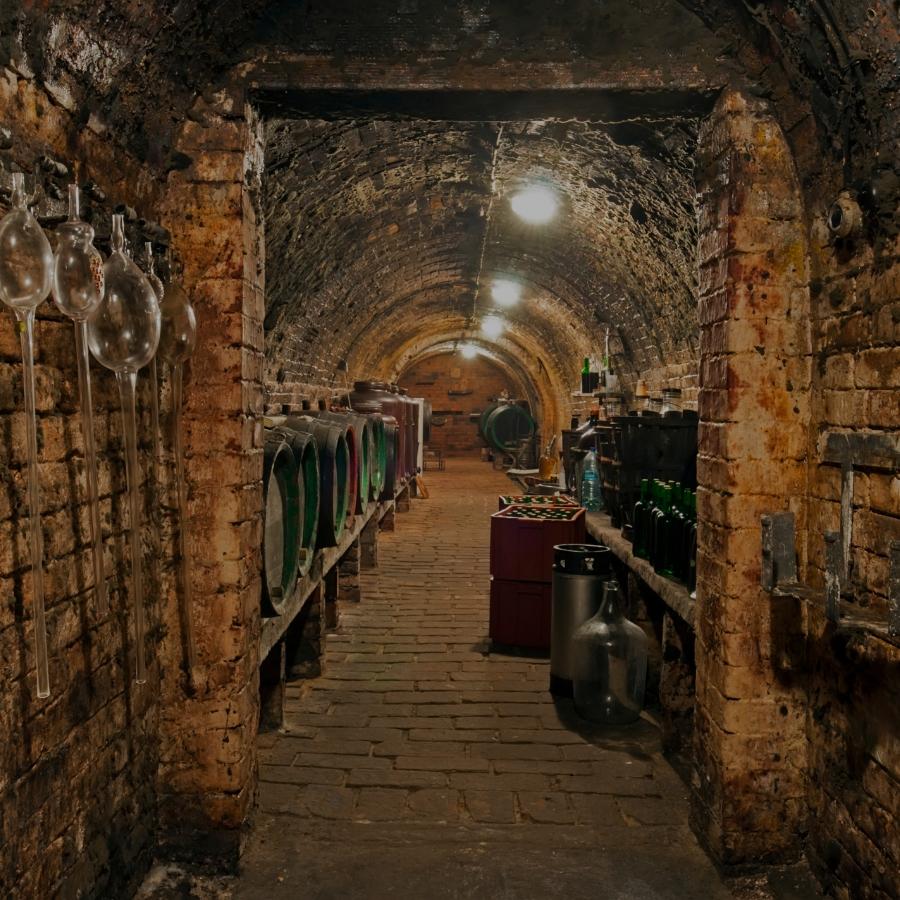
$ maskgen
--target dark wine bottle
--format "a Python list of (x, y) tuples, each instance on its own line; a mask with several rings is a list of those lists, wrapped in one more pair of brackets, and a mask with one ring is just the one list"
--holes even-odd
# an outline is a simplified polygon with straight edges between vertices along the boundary
[(632, 518), (633, 532), (633, 551), (636, 556), (643, 558), (648, 558), (647, 524), (650, 507), (650, 484), (649, 479), (641, 479), (640, 498), (635, 504)]

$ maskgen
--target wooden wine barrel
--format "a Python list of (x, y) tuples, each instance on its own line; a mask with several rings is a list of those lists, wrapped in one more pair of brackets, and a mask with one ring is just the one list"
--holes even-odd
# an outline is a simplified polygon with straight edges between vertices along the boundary
[(417, 403), (408, 397), (408, 388), (397, 388), (406, 407), (406, 418), (404, 458), (405, 476), (410, 477), (416, 474), (418, 466), (418, 430), (419, 408)]
[(381, 501), (393, 500), (401, 481), (399, 466), (402, 452), (401, 437), (401, 430), (397, 421), (393, 416), (383, 416), (385, 428), (385, 436), (386, 450), (384, 483), (382, 487), (381, 496)]
[(278, 433), (293, 451), (298, 471), (300, 502), (300, 536), (298, 550), (298, 578), (306, 575), (311, 567), (317, 544), (320, 500), (320, 479), (318, 447), (314, 435), (300, 432), (286, 426), (281, 426), (273, 429), (273, 433)]
[(300, 506), (298, 473), (293, 450), (278, 434), (268, 434), (265, 441), (263, 478), (264, 504), (263, 557), (264, 569), (262, 600), (263, 615), (280, 615), (284, 605), (297, 577), (300, 530)]
[(383, 490), (386, 472), (386, 455), (387, 451), (385, 435), (385, 424), (382, 416), (383, 404), (379, 401), (371, 399), (364, 399), (355, 401), (351, 399), (354, 413), (365, 416), (370, 424), (373, 440), (373, 455), (370, 460), (370, 498), (378, 500)]
[[(399, 437), (401, 445), (401, 453), (395, 469), (395, 476), (398, 483), (404, 475), (402, 462), (405, 457), (405, 437), (406, 405), (402, 400), (396, 387), (382, 381), (357, 381), (350, 395), (351, 405), (357, 409), (361, 403), (374, 404), (375, 408), (366, 411), (375, 411), (394, 418), (396, 423), (400, 428)], [(393, 490), (390, 497), (393, 498)]]
[(318, 413), (318, 418), (351, 428), (356, 445), (357, 471), (357, 488), (354, 512), (358, 514), (363, 514), (367, 512), (370, 495), (371, 471), (371, 461), (374, 455), (372, 430), (368, 418), (349, 411), (345, 412), (322, 411)]
[(346, 430), (341, 425), (309, 417), (291, 416), (284, 421), (286, 426), (302, 433), (310, 434), (315, 437), (319, 453), (320, 493), (317, 546), (324, 547), (337, 545), (344, 531), (351, 501), (350, 490), (351, 479), (355, 482), (355, 472), (346, 439)]
[(504, 404), (496, 407), (487, 415), (482, 427), (483, 436), (490, 446), (499, 451), (506, 452), (513, 450), (521, 441), (529, 439), (535, 434), (535, 422), (525, 409), (515, 404)]
[(372, 476), (370, 488), (372, 499), (378, 499), (384, 486), (386, 465), (386, 456), (387, 450), (386, 445), (385, 424), (381, 415), (375, 413), (367, 416), (371, 424), (374, 448), (374, 458), (371, 468)]

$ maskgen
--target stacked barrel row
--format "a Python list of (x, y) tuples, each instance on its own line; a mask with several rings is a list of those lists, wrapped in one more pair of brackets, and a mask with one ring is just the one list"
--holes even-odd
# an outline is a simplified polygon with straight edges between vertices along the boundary
[(381, 414), (388, 426), (396, 435), (394, 470), (398, 485), (416, 475), (422, 469), (422, 450), (430, 437), (431, 417), (431, 404), (424, 399), (409, 397), (407, 389), (383, 381), (357, 381), (350, 396), (352, 408), (357, 412)]
[(266, 432), (264, 456), (263, 612), (267, 615), (280, 615), (296, 582), (310, 570), (316, 549), (337, 545), (355, 515), (367, 515), (370, 503), (392, 499), (405, 482), (417, 471), (416, 458), (420, 445), (419, 415), (424, 407), (387, 386), (384, 398), (359, 391), (359, 387), (382, 383), (360, 382), (351, 397), (352, 408), (338, 411), (321, 410), (282, 418)]

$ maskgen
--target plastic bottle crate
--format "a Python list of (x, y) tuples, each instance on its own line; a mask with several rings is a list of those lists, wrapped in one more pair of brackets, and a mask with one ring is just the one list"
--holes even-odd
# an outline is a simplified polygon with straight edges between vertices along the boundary
[(556, 495), (501, 495), (498, 499), (498, 509), (501, 511), (509, 507), (521, 505), (543, 507), (577, 507), (577, 503), (572, 497)]
[(494, 644), (535, 649), (550, 649), (552, 588), (550, 583), (492, 578), (491, 582), (490, 603), (489, 636)]
[(586, 536), (584, 508), (574, 506), (513, 506), (492, 515), (491, 532), (490, 573), (495, 578), (515, 581), (552, 582), (553, 548), (557, 544), (585, 542)]

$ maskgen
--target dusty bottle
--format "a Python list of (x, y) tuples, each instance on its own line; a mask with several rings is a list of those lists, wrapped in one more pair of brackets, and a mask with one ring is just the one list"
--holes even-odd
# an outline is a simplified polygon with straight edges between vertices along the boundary
[(579, 715), (591, 721), (613, 725), (630, 723), (639, 718), (644, 702), (647, 666), (647, 639), (642, 629), (624, 617), (618, 583), (612, 579), (603, 584), (603, 597), (598, 612), (575, 632), (572, 640), (573, 654), (572, 664), (574, 702)]

